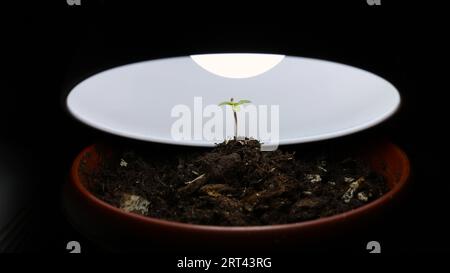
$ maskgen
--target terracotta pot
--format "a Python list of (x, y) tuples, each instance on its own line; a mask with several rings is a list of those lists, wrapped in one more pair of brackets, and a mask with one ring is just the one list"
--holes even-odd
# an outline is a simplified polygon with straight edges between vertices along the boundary
[(83, 150), (74, 161), (71, 169), (70, 182), (66, 185), (63, 203), (69, 221), (83, 234), (88, 238), (112, 250), (137, 249), (179, 249), (185, 247), (190, 248), (222, 250), (229, 247), (235, 249), (279, 249), (291, 246), (299, 247), (338, 236), (345, 236), (354, 230), (366, 226), (394, 202), (404, 190), (410, 175), (410, 165), (407, 156), (396, 146), (387, 142), (383, 142), (364, 149), (362, 153), (374, 170), (385, 177), (391, 190), (378, 199), (359, 208), (333, 216), (297, 223), (278, 225), (243, 227), (226, 227), (186, 224), (147, 217), (123, 211), (98, 199), (85, 188), (86, 181), (85, 176), (96, 169), (102, 160), (107, 160), (111, 152), (106, 152), (97, 145), (93, 145)]

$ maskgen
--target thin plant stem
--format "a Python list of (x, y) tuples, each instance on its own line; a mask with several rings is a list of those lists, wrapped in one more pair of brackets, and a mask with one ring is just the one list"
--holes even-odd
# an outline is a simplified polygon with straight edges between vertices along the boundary
[(235, 131), (235, 138), (237, 141), (238, 131), (238, 124), (237, 115), (236, 111), (233, 111), (235, 123), (235, 129), (234, 127)]
[(239, 106), (248, 103), (252, 102), (248, 100), (240, 100), (239, 102), (235, 103), (233, 98), (231, 98), (229, 102), (224, 101), (226, 102), (219, 103), (219, 106), (226, 105), (228, 105), (232, 107), (233, 114), (235, 123), (234, 132), (234, 139), (237, 139), (238, 135), (238, 124), (237, 111), (239, 111)]

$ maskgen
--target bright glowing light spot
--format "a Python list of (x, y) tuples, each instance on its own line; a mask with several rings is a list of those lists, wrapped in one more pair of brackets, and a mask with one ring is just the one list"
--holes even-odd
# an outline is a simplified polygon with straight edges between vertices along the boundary
[(223, 77), (232, 78), (247, 78), (256, 76), (266, 72), (274, 67), (282, 61), (285, 56), (284, 55), (268, 54), (252, 54), (236, 53), (230, 54), (211, 54), (191, 55), (191, 58), (200, 66), (204, 69), (212, 73)]

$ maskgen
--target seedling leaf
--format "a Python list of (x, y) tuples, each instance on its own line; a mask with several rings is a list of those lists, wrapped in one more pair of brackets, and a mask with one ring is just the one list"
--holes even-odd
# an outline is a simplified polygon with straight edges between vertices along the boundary
[(252, 102), (249, 100), (239, 100), (238, 104), (243, 105), (241, 104), (250, 103)]

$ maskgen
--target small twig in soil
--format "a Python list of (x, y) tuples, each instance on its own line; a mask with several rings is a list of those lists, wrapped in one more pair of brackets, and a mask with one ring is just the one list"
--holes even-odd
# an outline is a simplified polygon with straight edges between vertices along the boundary
[(186, 185), (187, 183), (187, 185), (195, 182), (201, 179), (206, 175), (204, 174), (203, 174), (199, 176), (198, 177), (190, 181), (185, 182)]
[(205, 180), (207, 180), (205, 174), (203, 174), (190, 181), (184, 183), (187, 185), (177, 189), (178, 193), (185, 195), (187, 194), (191, 194), (195, 192), (208, 181)]

